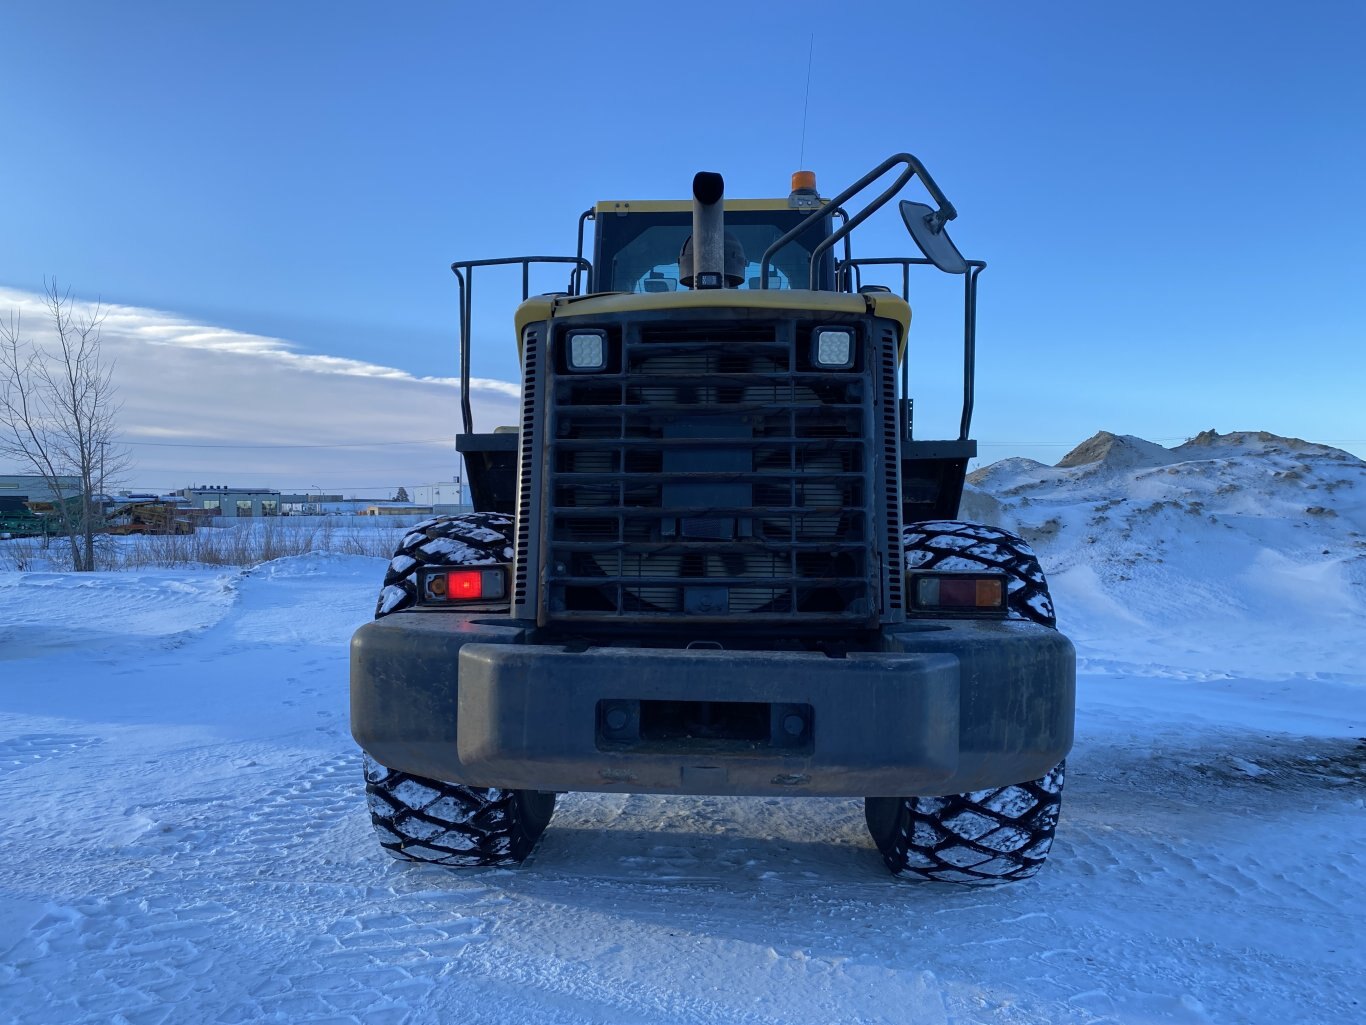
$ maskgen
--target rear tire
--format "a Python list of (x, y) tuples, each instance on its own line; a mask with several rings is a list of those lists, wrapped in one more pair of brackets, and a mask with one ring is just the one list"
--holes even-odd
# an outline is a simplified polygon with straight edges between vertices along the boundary
[(410, 608), (417, 603), (417, 572), (421, 567), (489, 565), (512, 562), (513, 556), (512, 538), (513, 520), (507, 515), (495, 513), (470, 513), (437, 517), (418, 524), (402, 539), (389, 565), (376, 607), (375, 619)]
[(429, 779), (385, 767), (366, 754), (364, 758), (367, 804), (381, 846), (396, 858), (457, 867), (476, 867), (520, 864), (528, 857), (553, 816), (556, 794), (546, 792), (472, 787)]
[(1019, 536), (1000, 528), (958, 521), (930, 521), (908, 524), (903, 531), (903, 543), (907, 570), (928, 570), (978, 572), (985, 570), (1004, 572), (1008, 579), (1008, 617), (1028, 620), (1054, 629), (1056, 625), (1054, 608), (1043, 571), (1031, 547)]
[[(1002, 787), (936, 797), (881, 797), (865, 799), (865, 820), (873, 840), (893, 874), (925, 879), (981, 884), (1021, 880), (1036, 874), (1045, 862), (1055, 835), (1065, 774), (1065, 762), (1061, 762), (1039, 779)], [(1007, 616), (1056, 629), (1056, 618), (1046, 579), (1033, 551), (1022, 538), (1000, 528), (957, 521), (930, 521), (910, 524), (902, 531), (907, 570), (1002, 571), (1008, 577)]]

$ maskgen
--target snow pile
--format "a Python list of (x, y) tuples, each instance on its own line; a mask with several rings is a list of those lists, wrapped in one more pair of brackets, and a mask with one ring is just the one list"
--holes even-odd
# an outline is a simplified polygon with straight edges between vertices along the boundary
[(1061, 625), (1079, 649), (1078, 730), (1052, 859), (1034, 880), (987, 890), (890, 879), (864, 828), (861, 801), (567, 794), (534, 858), (521, 869), (458, 872), (394, 862), (379, 851), (365, 813), (360, 762), (347, 725), (347, 642), (372, 612), (387, 560), (313, 553), (242, 570), (191, 569), (115, 574), (0, 573), (0, 1019), (7, 1023), (345, 1022), (384, 1025), (453, 1021), (578, 1025), (773, 1025), (814, 1022), (1033, 1025), (1332, 1025), (1360, 1020), (1366, 1002), (1361, 881), (1366, 875), (1366, 485), (1361, 461), (1335, 450), (1265, 434), (1207, 435), (1170, 450), (1131, 438), (1098, 434), (1053, 468), (1017, 458), (975, 472), (966, 506), (1031, 538), (1052, 576)]
[[(232, 576), (158, 573), (79, 575), (70, 573), (34, 572), (30, 573), (0, 573), (0, 661), (38, 657), (69, 649), (131, 654), (159, 647), (175, 647), (183, 634), (205, 629), (225, 616), (233, 608), (234, 584)], [(53, 608), (62, 609), (62, 616), (54, 621), (51, 614)]]
[[(1366, 463), (1342, 450), (1261, 432), (1219, 435), (1210, 430), (1172, 450), (1136, 438), (1100, 432), (1051, 467), (1024, 458), (1001, 461), (970, 474), (965, 514), (981, 513), (1030, 540), (1049, 575), (1062, 629), (1083, 645), (1120, 633), (1134, 638), (1147, 661), (1162, 668), (1252, 668), (1294, 673), (1321, 649), (1325, 630), (1360, 623), (1366, 615)], [(1345, 671), (1360, 667), (1365, 642), (1338, 650), (1333, 663)], [(1223, 633), (1243, 626), (1255, 628), (1250, 644), (1235, 652), (1224, 649)]]

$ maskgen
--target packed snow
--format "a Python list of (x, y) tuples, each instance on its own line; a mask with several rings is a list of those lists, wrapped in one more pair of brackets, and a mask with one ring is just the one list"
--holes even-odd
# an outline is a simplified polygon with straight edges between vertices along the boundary
[(1034, 880), (990, 888), (907, 882), (888, 876), (865, 831), (859, 800), (564, 796), (539, 849), (523, 868), (458, 871), (392, 861), (373, 841), (347, 716), (347, 638), (373, 612), (386, 560), (316, 552), (245, 569), (166, 569), (77, 576), (49, 571), (0, 572), (0, 1023), (54, 1023), (716, 1023), (1182, 1023), (1346, 1025), (1366, 1018), (1366, 463), (1335, 449), (1270, 435), (1206, 433), (1175, 449), (1101, 433), (1053, 467), (1017, 458), (975, 472), (963, 512), (1026, 535), (1049, 571), (1061, 627), (1079, 648), (1079, 721), (1053, 857)]

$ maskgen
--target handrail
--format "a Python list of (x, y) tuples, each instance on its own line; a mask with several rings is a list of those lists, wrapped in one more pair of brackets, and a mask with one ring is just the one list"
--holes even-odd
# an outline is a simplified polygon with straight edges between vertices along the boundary
[[(584, 249), (585, 227), (587, 221), (592, 220), (596, 223), (596, 214), (594, 208), (589, 208), (581, 214), (578, 222), (576, 255), (580, 260), (584, 260)], [(576, 268), (571, 279), (571, 294), (577, 295), (582, 293), (582, 283), (579, 278), (580, 270)], [(590, 282), (590, 288), (597, 283)]]
[(986, 265), (983, 261), (966, 261), (969, 271), (965, 288), (965, 348), (964, 359), (965, 389), (964, 404), (960, 425), (960, 440), (967, 440), (969, 432), (974, 401), (976, 309), (977, 278)]
[(460, 371), (461, 393), (461, 408), (464, 433), (474, 434), (472, 410), (469, 397), (470, 375), (471, 319), (474, 267), (520, 265), (522, 269), (522, 301), (530, 298), (530, 265), (535, 264), (569, 264), (573, 266), (570, 276), (568, 294), (578, 295), (583, 274), (592, 270), (591, 263), (580, 256), (570, 257), (544, 256), (528, 256), (454, 262), (450, 268), (457, 279), (459, 290)]
[[(975, 398), (975, 351), (977, 278), (987, 265), (984, 261), (968, 260), (966, 264), (968, 271), (964, 276), (964, 391), (959, 440), (968, 441)], [(904, 258), (889, 257), (842, 260), (837, 267), (837, 276), (852, 271), (855, 292), (861, 287), (861, 267), (866, 266), (900, 266), (902, 270), (902, 299), (909, 303), (909, 272), (912, 265), (934, 265), (928, 258)], [(902, 359), (901, 391), (903, 399), (909, 396), (909, 360)], [(903, 414), (902, 432), (905, 439), (910, 440), (910, 417)]]
[(914, 176), (919, 175), (926, 188), (939, 207), (933, 214), (932, 229), (937, 230), (957, 216), (956, 210), (942, 192), (919, 160), (908, 152), (892, 155), (840, 194), (827, 202), (771, 245), (765, 252), (761, 260), (761, 289), (768, 289), (769, 265), (774, 254), (808, 227), (861, 191), (899, 163), (905, 164), (906, 168), (886, 191), (818, 245), (811, 254), (809, 288), (816, 289), (818, 258), (837, 242), (847, 237), (857, 226), (899, 192)]

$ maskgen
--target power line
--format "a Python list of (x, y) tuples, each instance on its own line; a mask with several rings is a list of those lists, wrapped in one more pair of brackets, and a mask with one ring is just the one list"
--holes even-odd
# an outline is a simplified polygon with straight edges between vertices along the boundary
[[(1074, 448), (1083, 442), (1047, 442), (1025, 441), (984, 441), (980, 440), (976, 443), (980, 446), (1001, 447), (1017, 447), (1021, 446), (1044, 447), (1061, 447)], [(1181, 437), (1157, 438), (1143, 438), (1143, 440), (1155, 443), (1166, 442), (1182, 442), (1190, 440), (1190, 437)]]
[(125, 441), (120, 443), (131, 446), (144, 447), (163, 447), (209, 449), (333, 449), (453, 444), (453, 437), (438, 439), (431, 439), (395, 442), (342, 443), (330, 444), (229, 444), (207, 443), (183, 443), (140, 441)]

